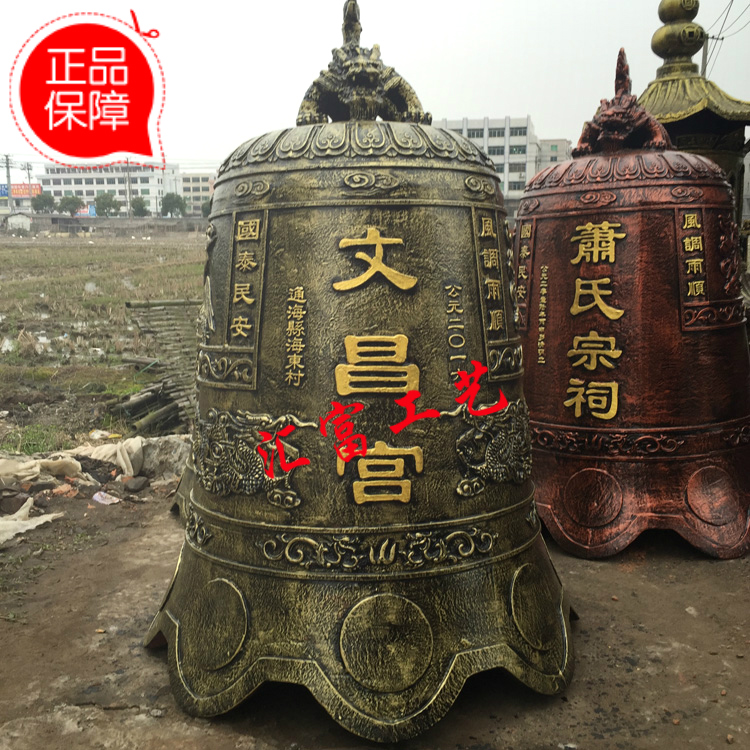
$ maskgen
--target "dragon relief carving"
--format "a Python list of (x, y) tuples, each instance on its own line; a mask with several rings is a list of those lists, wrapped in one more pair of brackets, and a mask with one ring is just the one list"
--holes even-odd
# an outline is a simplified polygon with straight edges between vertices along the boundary
[(459, 416), (470, 427), (458, 437), (456, 444), (457, 453), (462, 466), (463, 477), (456, 489), (458, 494), (465, 497), (473, 497), (484, 490), (488, 481), (522, 484), (531, 474), (531, 437), (528, 408), (524, 400), (514, 400), (500, 411), (483, 415), (471, 415), (465, 403), (453, 412), (441, 413), (447, 416)]
[(381, 59), (379, 46), (375, 45), (370, 49), (359, 46), (361, 30), (359, 7), (356, 0), (347, 0), (344, 6), (343, 46), (332, 51), (333, 59), (306, 92), (298, 113), (296, 124), (301, 125), (327, 122), (329, 117), (333, 121), (360, 120), (374, 120), (379, 117), (386, 121), (423, 123), (429, 125), (432, 119), (430, 113), (425, 113), (415, 91), (392, 67), (385, 67)]
[(599, 110), (593, 119), (585, 124), (579, 143), (572, 153), (574, 158), (599, 153), (611, 153), (625, 149), (665, 150), (672, 147), (668, 132), (653, 116), (637, 103), (637, 97), (631, 93), (632, 85), (629, 73), (629, 67), (624, 49), (620, 49), (617, 63), (615, 83), (615, 96), (612, 100), (603, 99)]
[(298, 506), (302, 500), (291, 487), (290, 479), (294, 469), (270, 472), (275, 475), (270, 477), (258, 448), (265, 443), (269, 453), (272, 449), (271, 442), (262, 438), (261, 431), (273, 434), (273, 443), (278, 451), (280, 444), (283, 449), (286, 462), (293, 463), (301, 455), (296, 448), (278, 436), (279, 432), (290, 425), (297, 427), (317, 427), (317, 423), (303, 422), (291, 414), (275, 418), (267, 414), (253, 414), (243, 411), (234, 413), (210, 409), (205, 420), (200, 420), (193, 445), (193, 461), (199, 481), (205, 490), (213, 494), (225, 496), (232, 494), (251, 495), (264, 492), (269, 503), (286, 509)]

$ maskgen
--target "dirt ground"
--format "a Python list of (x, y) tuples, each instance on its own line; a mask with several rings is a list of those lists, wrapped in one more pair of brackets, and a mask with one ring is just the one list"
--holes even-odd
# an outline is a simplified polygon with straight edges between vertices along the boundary
[[(166, 494), (146, 491), (139, 500), (104, 506), (82, 497), (51, 496), (44, 512), (65, 512), (64, 517), (30, 532), (0, 551), (0, 750), (361, 750), (382, 746), (359, 739), (339, 727), (303, 688), (291, 685), (267, 684), (231, 713), (209, 721), (183, 715), (171, 697), (165, 652), (144, 650), (141, 641), (170, 581), (184, 533)], [(719, 562), (703, 556), (674, 534), (649, 532), (619, 555), (606, 561), (579, 561), (549, 543), (551, 555), (580, 619), (573, 625), (576, 671), (565, 696), (541, 697), (498, 670), (471, 678), (445, 719), (420, 737), (393, 747), (405, 750), (638, 750), (642, 748), (750, 748), (750, 559)], [(9, 342), (0, 354), (0, 443), (7, 452), (28, 445), (35, 451), (80, 444), (91, 429), (115, 427), (107, 421), (105, 402), (136, 387), (134, 375), (120, 363), (121, 355), (145, 350), (124, 310), (125, 298), (189, 297), (200, 288), (203, 239), (156, 246), (141, 240), (118, 243), (0, 243), (0, 343)], [(48, 273), (48, 266), (71, 268), (68, 277)]]
[[(302, 687), (278, 684), (266, 685), (228, 715), (211, 720), (190, 718), (176, 707), (170, 691), (164, 650), (144, 650), (141, 641), (169, 583), (184, 533), (167, 497), (146, 493), (143, 502), (101, 506), (81, 498), (52, 500), (47, 512), (65, 510), (65, 517), (32, 531), (4, 552), (0, 594), (0, 642), (3, 648), (0, 687), (0, 750), (103, 748), (110, 750), (206, 749), (217, 750), (348, 750), (379, 747), (341, 729)], [(573, 625), (577, 669), (565, 696), (540, 697), (498, 670), (471, 678), (445, 719), (419, 738), (389, 746), (412, 750), (516, 750), (680, 748), (750, 748), (750, 560), (716, 561), (704, 557), (674, 534), (650, 532), (613, 560), (587, 561), (568, 556), (550, 542), (551, 555), (581, 619)]]

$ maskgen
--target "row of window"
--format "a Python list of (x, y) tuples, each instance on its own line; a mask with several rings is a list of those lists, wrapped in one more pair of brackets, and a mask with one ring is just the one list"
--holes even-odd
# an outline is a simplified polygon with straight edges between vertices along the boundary
[[(77, 190), (74, 191), (70, 190), (55, 190), (51, 194), (56, 197), (69, 196), (77, 196), (79, 197), (99, 195), (110, 192), (114, 194), (116, 191), (98, 190), (85, 190), (87, 191)], [(140, 189), (140, 196), (150, 196), (150, 189)], [(117, 190), (117, 194), (121, 196), (127, 196), (127, 190)], [(139, 194), (139, 190), (133, 190), (132, 193), (134, 197)], [(158, 190), (158, 195), (162, 196), (162, 191)]]
[[(471, 139), (480, 139), (484, 137), (484, 128), (469, 128), (467, 131), (467, 137)], [(505, 138), (505, 128), (488, 128), (488, 138)], [(510, 137), (527, 136), (527, 127), (510, 127)], [(455, 129), (455, 132), (462, 133), (462, 129)]]
[[(57, 185), (83, 185), (91, 185), (95, 184), (100, 185), (106, 184), (126, 184), (126, 178), (119, 178), (110, 177), (106, 178), (70, 178), (42, 179), (40, 183), (44, 186)], [(152, 178), (146, 177), (141, 178), (133, 177), (130, 184), (137, 184), (140, 179), (140, 184), (150, 184)], [(158, 184), (162, 184), (162, 179), (158, 177)]]
[(209, 192), (210, 188), (207, 184), (202, 186), (194, 186), (196, 187), (183, 186), (183, 192)]
[(107, 173), (120, 172), (134, 172), (149, 171), (153, 172), (157, 167), (149, 165), (128, 166), (130, 165), (113, 165), (111, 166), (99, 167), (95, 166), (91, 167), (65, 167), (61, 168), (51, 167), (45, 167), (45, 174), (67, 174), (78, 173), (101, 172)]
[(182, 178), (184, 183), (187, 182), (209, 182), (209, 178), (210, 177), (207, 176), (203, 177), (184, 177)]
[[(525, 155), (527, 151), (525, 146), (509, 146), (509, 155)], [(488, 151), (489, 155), (504, 155), (505, 151), (504, 146), (489, 146)]]

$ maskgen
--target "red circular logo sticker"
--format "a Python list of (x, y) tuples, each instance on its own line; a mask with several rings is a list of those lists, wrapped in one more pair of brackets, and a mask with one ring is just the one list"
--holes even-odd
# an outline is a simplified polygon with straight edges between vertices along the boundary
[[(29, 143), (47, 158), (63, 163), (67, 160), (97, 164), (122, 160), (129, 157), (164, 158), (158, 133), (158, 122), (163, 104), (164, 87), (160, 64), (149, 43), (129, 25), (111, 17), (88, 12), (60, 18), (36, 32), (19, 53), (11, 73), (11, 109), (17, 124)], [(145, 35), (153, 38), (154, 31)]]

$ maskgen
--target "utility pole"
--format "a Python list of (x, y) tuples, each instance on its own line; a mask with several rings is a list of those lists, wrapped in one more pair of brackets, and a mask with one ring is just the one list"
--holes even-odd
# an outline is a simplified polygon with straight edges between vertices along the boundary
[(128, 218), (131, 219), (133, 218), (132, 205), (132, 195), (131, 176), (130, 171), (129, 158), (126, 158), (127, 182), (127, 210)]
[(29, 207), (31, 211), (32, 190), (31, 185), (31, 173), (32, 165), (29, 161), (21, 167), (26, 171), (27, 175)]
[(4, 157), (6, 170), (7, 192), (8, 193), (7, 197), (9, 213), (13, 213), (14, 205), (12, 196), (12, 192), (10, 170), (10, 155), (5, 153)]
[(708, 45), (710, 37), (707, 36), (702, 50), (702, 55), (701, 76), (705, 77), (706, 73), (708, 54)]

